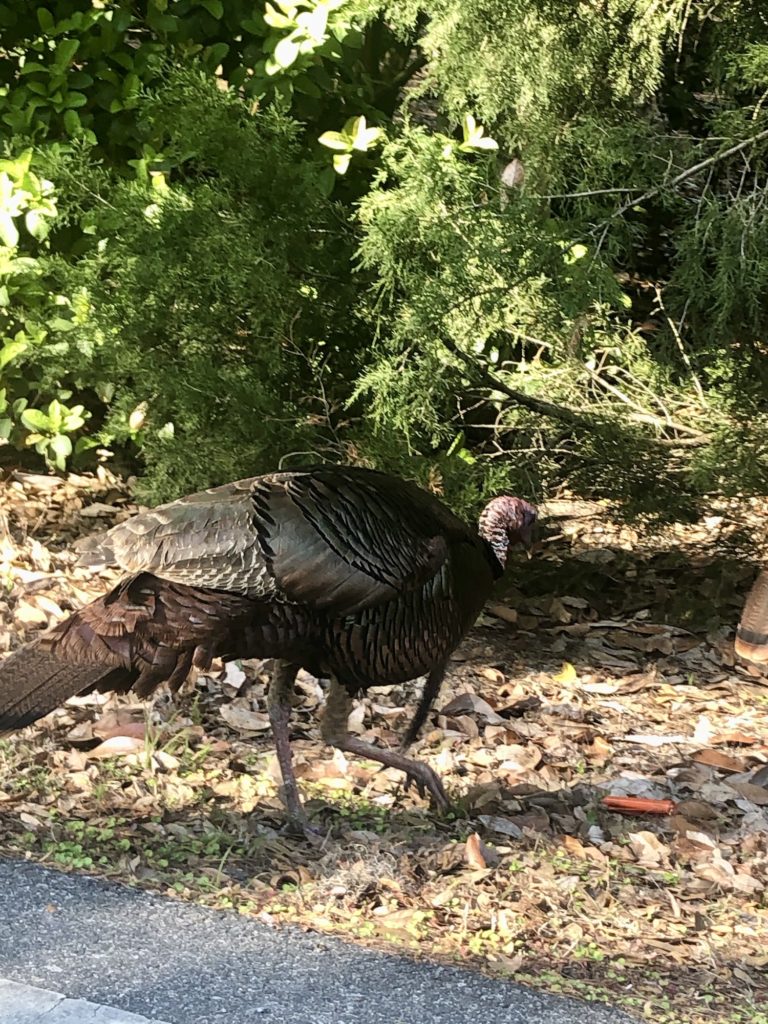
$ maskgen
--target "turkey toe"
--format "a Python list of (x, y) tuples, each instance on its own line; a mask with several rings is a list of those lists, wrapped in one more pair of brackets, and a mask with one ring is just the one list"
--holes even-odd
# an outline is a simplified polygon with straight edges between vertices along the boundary
[(441, 813), (445, 813), (450, 810), (452, 806), (439, 777), (428, 765), (414, 760), (410, 768), (406, 769), (406, 778), (403, 789), (407, 792), (411, 784), (415, 785), (420, 796), (424, 798), (428, 791), (434, 804)]

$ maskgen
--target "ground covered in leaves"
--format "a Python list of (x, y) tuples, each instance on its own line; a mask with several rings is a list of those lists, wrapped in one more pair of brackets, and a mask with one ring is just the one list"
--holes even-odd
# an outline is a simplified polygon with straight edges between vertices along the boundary
[[(305, 673), (298, 679), (293, 734), (297, 768), (308, 809), (325, 837), (314, 844), (285, 832), (265, 704), (268, 664), (231, 664), (195, 680), (175, 702), (161, 695), (149, 707), (129, 698), (79, 697), (20, 736), (0, 742), (0, 851), (96, 873), (220, 907), (232, 907), (270, 923), (288, 922), (416, 955), (470, 963), (488, 972), (582, 998), (606, 1000), (651, 1021), (766, 1023), (768, 984), (768, 683), (757, 668), (733, 664), (733, 626), (764, 546), (764, 502), (715, 502), (703, 521), (653, 534), (613, 523), (599, 505), (562, 499), (546, 506), (540, 549), (530, 562), (521, 561), (452, 661), (449, 678), (415, 752), (441, 773), (456, 804), (456, 814), (440, 819), (391, 772), (323, 748), (317, 730), (324, 685)], [(125, 487), (103, 470), (97, 477), (50, 478), (18, 473), (0, 482), (0, 655), (103, 591), (115, 577), (75, 566), (75, 544), (136, 510)], [(419, 685), (369, 691), (351, 716), (350, 727), (367, 739), (395, 746), (413, 710)], [(606, 795), (666, 800), (646, 815), (614, 812), (602, 803)]]

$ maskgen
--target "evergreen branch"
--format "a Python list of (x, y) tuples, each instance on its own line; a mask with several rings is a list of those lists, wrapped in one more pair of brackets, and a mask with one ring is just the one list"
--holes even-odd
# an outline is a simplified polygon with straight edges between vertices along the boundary
[(696, 439), (688, 443), (706, 444), (709, 438), (694, 427), (689, 427), (682, 423), (677, 423), (670, 417), (665, 418), (651, 414), (621, 389), (605, 380), (592, 370), (586, 371), (593, 381), (627, 406), (637, 411), (630, 414), (629, 419), (636, 423), (646, 423), (661, 430), (675, 430)]
[(666, 309), (663, 300), (661, 287), (655, 283), (654, 288), (657, 301), (658, 309), (664, 316), (677, 346), (682, 360), (688, 371), (702, 407), (706, 409), (708, 405), (703, 387), (695, 370), (691, 359), (682, 341), (681, 329), (688, 303), (683, 310), (680, 327), (675, 324)]
[(618, 194), (624, 194), (642, 192), (642, 188), (614, 187), (565, 193), (553, 194), (531, 194), (528, 198), (539, 200), (574, 199), (601, 195)]
[(620, 207), (611, 215), (610, 220), (621, 216), (635, 206), (668, 189), (674, 188), (700, 171), (757, 143), (768, 137), (768, 129), (767, 129), (723, 151), (705, 159), (683, 171), (670, 180), (666, 181), (644, 193), (636, 199), (631, 200)]
[(594, 371), (587, 368), (588, 375), (592, 380), (623, 403), (636, 411), (627, 417), (634, 422), (645, 423), (661, 429), (671, 430), (688, 435), (693, 440), (688, 443), (701, 444), (707, 444), (709, 439), (706, 434), (697, 429), (677, 422), (668, 415), (664, 418), (651, 413), (623, 391), (600, 376)]
[(420, 69), (427, 65), (427, 60), (426, 56), (422, 54), (416, 58), (399, 73), (393, 76), (390, 88), (401, 88), (407, 84)]
[(501, 392), (517, 404), (545, 416), (557, 419), (572, 426), (578, 426), (585, 429), (591, 429), (594, 425), (591, 420), (567, 407), (542, 399), (531, 396), (510, 387), (486, 366), (463, 351), (447, 336), (441, 335), (439, 340), (449, 351), (463, 362), (474, 379), (474, 383), (483, 385), (493, 390)]
[(710, 440), (708, 436), (695, 429), (673, 421), (668, 421), (649, 413), (633, 413), (628, 417), (631, 421), (639, 423), (644, 423), (661, 428), (672, 429), (679, 432), (685, 433), (689, 437), (687, 443), (694, 446), (707, 444)]
[[(486, 366), (463, 351), (448, 337), (442, 336), (439, 340), (450, 352), (462, 361), (474, 378), (473, 382), (504, 394), (516, 404), (532, 411), (575, 427), (579, 427), (588, 430), (594, 429), (594, 418), (583, 415), (565, 406), (527, 394), (511, 387)], [(637, 411), (627, 415), (630, 421), (651, 425), (658, 429), (671, 430), (686, 435), (685, 444), (696, 446), (709, 443), (709, 436), (695, 428), (677, 422), (669, 417), (663, 418), (650, 413), (618, 389), (604, 380), (592, 371), (588, 371), (594, 380), (621, 401)]]

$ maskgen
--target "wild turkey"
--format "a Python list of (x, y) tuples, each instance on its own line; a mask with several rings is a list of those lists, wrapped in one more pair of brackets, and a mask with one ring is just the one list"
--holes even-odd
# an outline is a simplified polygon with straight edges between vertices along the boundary
[(375, 746), (346, 733), (352, 695), (372, 685), (397, 684), (427, 673), (425, 691), (406, 740), (414, 739), (441, 684), (448, 657), (478, 615), (515, 542), (527, 543), (537, 514), (532, 505), (508, 495), (492, 499), (482, 513), (476, 533), (433, 496), (412, 484), (374, 470), (329, 465), (256, 477), (201, 492), (135, 516), (109, 531), (92, 560), (116, 564), (130, 574), (114, 589), (9, 656), (0, 666), (0, 735), (32, 723), (70, 697), (88, 690), (134, 692), (144, 698), (165, 681), (175, 693), (193, 667), (208, 669), (213, 658), (272, 658), (276, 661), (267, 701), (289, 815), (303, 818), (292, 767), (289, 740), (290, 697), (299, 667), (331, 681), (323, 725), (323, 739), (339, 748), (401, 769), (443, 809), (448, 802), (438, 776), (427, 766), (400, 753)]
[(748, 595), (737, 630), (735, 644), (736, 653), (744, 659), (758, 663), (768, 662), (768, 570), (763, 570), (757, 577)]

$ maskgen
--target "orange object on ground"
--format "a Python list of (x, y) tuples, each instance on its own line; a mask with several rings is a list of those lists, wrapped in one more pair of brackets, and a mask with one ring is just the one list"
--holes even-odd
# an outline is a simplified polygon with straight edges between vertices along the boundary
[(607, 796), (602, 799), (602, 803), (607, 809), (629, 813), (646, 813), (666, 815), (674, 812), (676, 807), (675, 802), (669, 799), (661, 800), (629, 796), (625, 797), (617, 797)]

